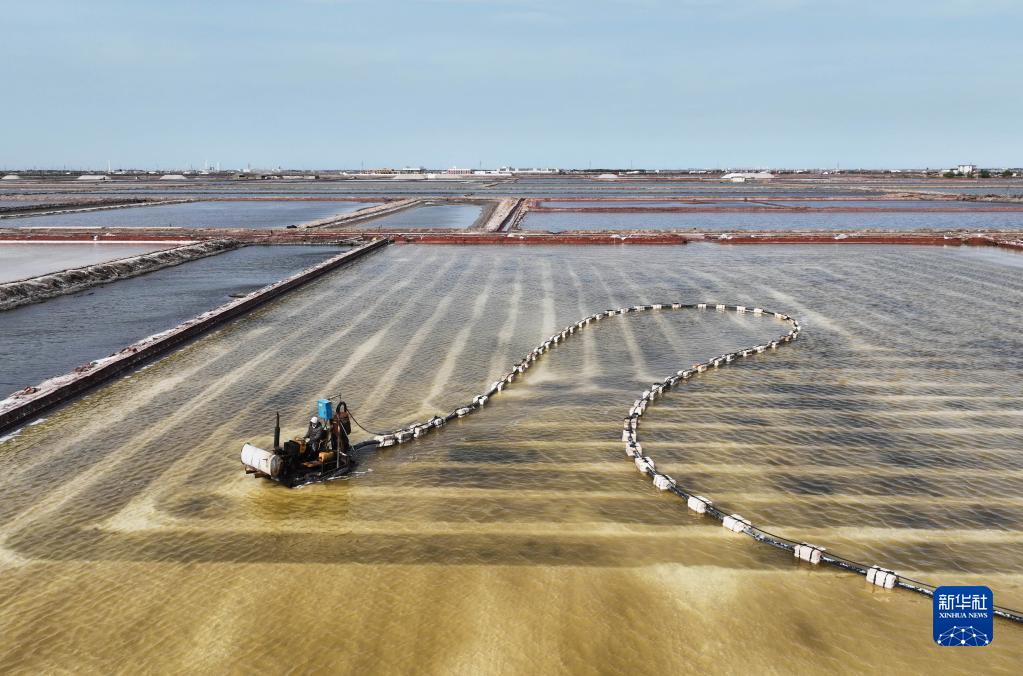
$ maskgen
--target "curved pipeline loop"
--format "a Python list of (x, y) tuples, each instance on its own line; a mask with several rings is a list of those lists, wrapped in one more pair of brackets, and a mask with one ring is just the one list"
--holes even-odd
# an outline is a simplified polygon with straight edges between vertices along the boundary
[[(363, 442), (355, 447), (377, 446), (385, 447), (410, 441), (443, 426), (449, 422), (480, 410), (488, 401), (525, 372), (542, 356), (574, 334), (593, 323), (614, 316), (643, 311), (692, 309), (769, 316), (788, 323), (790, 330), (771, 341), (720, 355), (678, 371), (645, 390), (633, 404), (624, 420), (622, 438), (627, 456), (631, 458), (639, 471), (653, 480), (654, 486), (682, 498), (691, 511), (718, 519), (730, 531), (748, 536), (759, 542), (792, 552), (794, 557), (811, 564), (823, 563), (865, 576), (870, 583), (888, 589), (898, 587), (932, 597), (936, 586), (903, 576), (877, 565), (864, 564), (830, 553), (822, 546), (795, 541), (769, 532), (752, 524), (749, 520), (716, 507), (712, 500), (680, 487), (674, 478), (657, 470), (655, 462), (643, 453), (638, 433), (641, 419), (650, 404), (666, 391), (712, 368), (718, 368), (794, 341), (800, 333), (800, 323), (793, 317), (761, 308), (711, 303), (686, 304), (670, 303), (645, 305), (608, 310), (591, 315), (555, 333), (536, 347), (501, 378), (493, 382), (487, 390), (445, 416), (439, 416), (384, 434), (376, 435), (372, 441)], [(1011, 621), (1023, 623), (1023, 613), (995, 605), (993, 614)]]

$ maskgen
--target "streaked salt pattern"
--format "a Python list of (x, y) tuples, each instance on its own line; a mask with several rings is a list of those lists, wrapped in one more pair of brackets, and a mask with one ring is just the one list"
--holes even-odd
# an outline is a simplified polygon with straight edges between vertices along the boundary
[[(664, 671), (917, 671), (933, 667), (929, 602), (913, 595), (877, 589), (841, 573), (809, 568), (689, 512), (621, 461), (621, 405), (668, 370), (774, 336), (774, 320), (734, 314), (638, 314), (627, 322), (601, 322), (539, 363), (484, 410), (411, 444), (381, 450), (364, 462), (356, 479), (292, 491), (243, 475), (235, 455), (242, 442), (269, 443), (274, 410), (298, 434), (315, 398), (340, 391), (364, 425), (389, 430), (453, 405), (484, 387), (554, 329), (603, 308), (678, 298), (785, 308), (804, 325), (798, 346), (700, 377), (665, 397), (644, 423), (644, 446), (665, 472), (773, 530), (938, 583), (988, 583), (1001, 606), (1022, 606), (1023, 465), (1019, 373), (1022, 363), (1019, 269), (950, 249), (861, 247), (691, 247), (530, 248), (394, 247), (320, 281), (51, 416), (3, 445), (0, 514), (0, 660), (12, 669), (299, 670), (441, 672)], [(991, 648), (939, 653), (945, 669), (1011, 670), (1023, 656), (1023, 633), (1000, 622)]]

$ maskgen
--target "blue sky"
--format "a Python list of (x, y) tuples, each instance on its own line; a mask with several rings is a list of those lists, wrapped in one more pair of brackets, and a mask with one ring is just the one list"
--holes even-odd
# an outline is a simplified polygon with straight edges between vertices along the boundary
[(966, 161), (992, 166), (1023, 165), (1023, 77), (1020, 70), (1023, 3), (1013, 0), (732, 0), (545, 1), (535, 0), (307, 0), (190, 2), (0, 0), (5, 101), (0, 105), (0, 167), (104, 167), (109, 159), (115, 166), (187, 167), (218, 161), (224, 166), (346, 167), (373, 166), (629, 166), (659, 168), (704, 166), (847, 167), (944, 166)]

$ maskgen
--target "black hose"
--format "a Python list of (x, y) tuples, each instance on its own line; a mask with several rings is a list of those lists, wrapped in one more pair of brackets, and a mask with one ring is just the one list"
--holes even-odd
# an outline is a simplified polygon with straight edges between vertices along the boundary
[(351, 408), (348, 408), (348, 414), (351, 420), (361, 429), (368, 434), (375, 436), (383, 436), (389, 433), (383, 432), (376, 432), (369, 430), (363, 426), (359, 422), (352, 413)]

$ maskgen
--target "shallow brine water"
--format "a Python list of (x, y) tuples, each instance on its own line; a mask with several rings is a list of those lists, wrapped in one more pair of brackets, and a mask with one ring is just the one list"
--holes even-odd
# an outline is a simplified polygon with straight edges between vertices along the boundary
[(552, 200), (542, 201), (539, 206), (543, 208), (580, 209), (603, 208), (607, 209), (622, 208), (728, 208), (732, 209), (753, 208), (761, 209), (771, 207), (780, 209), (798, 207), (806, 207), (816, 209), (861, 208), (894, 210), (899, 209), (922, 209), (965, 210), (983, 208), (1016, 208), (1023, 214), (1023, 204), (1016, 202), (980, 202), (953, 200), (853, 200), (825, 199), (809, 200), (740, 198), (728, 200), (718, 200), (696, 199), (689, 201), (651, 200), (645, 201), (612, 199), (588, 201), (584, 200)]
[(1023, 628), (998, 621), (991, 647), (952, 651), (932, 644), (928, 598), (869, 586), (861, 577), (804, 564), (693, 514), (676, 498), (660, 493), (627, 462), (620, 444), (621, 419), (642, 388), (691, 362), (777, 335), (783, 327), (774, 319), (719, 313), (653, 312), (604, 320), (561, 346), (479, 412), (423, 439), (368, 455), (354, 479), (291, 491), (242, 473), (237, 457), (243, 441), (269, 445), (274, 411), (280, 411), (287, 435), (301, 432), (315, 398), (341, 392), (365, 425), (385, 430), (450, 408), (478, 392), (554, 330), (600, 309), (638, 303), (712, 300), (768, 307), (797, 316), (805, 328), (796, 344), (702, 376), (662, 399), (644, 417), (644, 448), (679, 483), (781, 534), (940, 584), (988, 584), (1000, 605), (1023, 607), (1023, 431), (1020, 427), (1023, 317), (1017, 312), (1023, 289), (1015, 259), (956, 249), (857, 246), (751, 247), (420, 247), (396, 245), (225, 326), (150, 367), (64, 408), (0, 446), (6, 469), (0, 482), (0, 663), (15, 670), (294, 671), (461, 673), (672, 673), (1014, 671), (1023, 658)]
[(0, 399), (14, 391), (66, 372), (93, 359), (105, 356), (139, 339), (173, 327), (183, 321), (232, 300), (232, 295), (245, 294), (316, 264), (343, 251), (340, 246), (252, 246), (181, 264), (136, 277), (113, 282), (0, 313)]
[(379, 230), (434, 228), (457, 229), (464, 229), (472, 226), (481, 214), (481, 207), (473, 204), (466, 205), (444, 205), (417, 207), (359, 224), (355, 227), (360, 230)]
[(281, 228), (369, 207), (377, 203), (330, 201), (224, 201), (220, 202), (201, 202), (128, 208), (42, 216), (30, 216), (2, 221), (4, 227), (197, 227), (220, 228), (253, 228), (260, 229)]
[(964, 229), (979, 230), (1012, 230), (1023, 229), (1023, 211), (1011, 212), (987, 212), (971, 213), (967, 208), (961, 213), (894, 212), (890, 213), (799, 211), (776, 207), (778, 212), (682, 213), (623, 213), (529, 212), (520, 224), (521, 229), (554, 232), (566, 231), (643, 229), (660, 230), (731, 231), (740, 230), (886, 230), (903, 231), (927, 229), (943, 231)]

